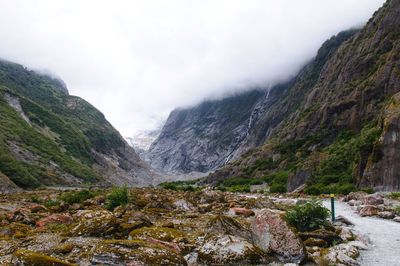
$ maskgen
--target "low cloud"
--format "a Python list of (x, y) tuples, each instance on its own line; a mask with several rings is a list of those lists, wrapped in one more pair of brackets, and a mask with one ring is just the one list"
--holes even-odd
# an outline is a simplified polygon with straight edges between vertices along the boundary
[(216, 97), (251, 86), (264, 86), (285, 79), (295, 74), (304, 63), (312, 58), (323, 41), (342, 30), (363, 25), (375, 11), (383, 4), (384, 0), (297, 0), (215, 0), (127, 1), (29, 0), (5, 0), (0, 3), (1, 14), (0, 19), (0, 57), (21, 63), (31, 68), (48, 70), (61, 77), (67, 84), (71, 94), (81, 96), (99, 108), (124, 136), (128, 136), (139, 130), (152, 128), (175, 107), (192, 105), (211, 97)]

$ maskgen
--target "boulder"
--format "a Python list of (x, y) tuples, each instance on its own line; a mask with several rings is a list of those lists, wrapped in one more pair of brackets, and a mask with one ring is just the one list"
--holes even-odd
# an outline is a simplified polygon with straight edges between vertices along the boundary
[(13, 255), (14, 259), (13, 260), (14, 265), (20, 265), (41, 266), (46, 265), (57, 266), (71, 266), (75, 265), (58, 259), (53, 257), (42, 254), (28, 250), (17, 250)]
[(13, 222), (13, 223), (10, 224), (5, 226), (0, 227), (0, 238), (21, 238), (25, 237), (30, 234), (30, 233), (32, 229), (31, 227), (25, 224)]
[(33, 224), (35, 223), (35, 219), (31, 213), (29, 209), (25, 208), (20, 208), (8, 213), (7, 218), (8, 221), (13, 222), (18, 222), (26, 224)]
[(31, 204), (28, 208), (31, 213), (35, 213), (48, 211), (47, 210), (47, 208), (45, 206), (38, 204)]
[(381, 211), (383, 212), (378, 212), (378, 216), (381, 218), (386, 219), (392, 219), (396, 216), (395, 215), (393, 212), (387, 211)]
[(225, 203), (226, 201), (224, 194), (222, 192), (213, 190), (203, 190), (201, 193), (199, 201), (200, 204), (211, 203)]
[(340, 231), (340, 235), (339, 233), (340, 238), (344, 241), (348, 241), (353, 240), (355, 239), (355, 235), (353, 234), (352, 230), (346, 227), (342, 227)]
[(360, 200), (351, 200), (347, 203), (351, 206), (358, 206), (362, 205), (362, 201)]
[(344, 224), (347, 225), (353, 226), (354, 224), (354, 223), (350, 221), (350, 220), (345, 217), (341, 215), (339, 215), (335, 218), (335, 222), (339, 222)]
[(306, 253), (302, 240), (298, 237), (294, 231), (283, 218), (284, 212), (268, 209), (264, 209), (257, 213), (251, 227), (254, 243), (257, 246), (266, 252), (274, 252), (283, 262), (290, 262), (299, 263), (304, 260)]
[(371, 205), (367, 205), (360, 208), (359, 211), (360, 216), (364, 217), (369, 216), (376, 216), (378, 214), (379, 210), (376, 206)]
[(172, 228), (158, 227), (144, 227), (142, 228), (136, 229), (131, 232), (130, 231), (129, 237), (132, 239), (138, 239), (145, 240), (151, 238), (156, 239), (161, 241), (172, 242), (179, 242), (185, 237), (183, 233), (177, 230)]
[(328, 245), (327, 241), (323, 240), (324, 239), (312, 238), (308, 238), (308, 239), (304, 241), (305, 246), (312, 246), (323, 247), (327, 247)]
[(176, 209), (183, 211), (190, 211), (194, 210), (194, 208), (193, 204), (184, 199), (181, 199), (174, 201), (173, 204)]
[(327, 229), (318, 229), (311, 232), (303, 232), (299, 233), (300, 238), (305, 241), (306, 240), (310, 238), (313, 238), (325, 240), (328, 244), (330, 246), (334, 244), (335, 243), (341, 243), (342, 241), (341, 237), (334, 232), (326, 230)]
[(158, 243), (150, 243), (146, 241), (138, 240), (104, 240), (94, 248), (94, 250), (90, 252), (89, 256), (91, 265), (128, 265), (132, 266), (159, 265), (187, 265), (186, 261), (181, 255), (172, 249)]
[(116, 219), (112, 212), (104, 210), (86, 210), (82, 211), (78, 211), (77, 216), (80, 219), (77, 225), (70, 231), (73, 236), (101, 236), (106, 234), (111, 230), (113, 230), (116, 223)]
[(234, 207), (229, 210), (229, 212), (235, 215), (240, 215), (246, 217), (252, 216), (255, 215), (254, 211), (251, 210), (246, 208), (242, 208)]
[(375, 193), (375, 194), (368, 195), (363, 197), (362, 200), (362, 204), (365, 205), (372, 205), (376, 206), (377, 205), (384, 204), (384, 199), (382, 195), (378, 194)]
[(71, 224), (73, 220), (73, 218), (68, 214), (53, 214), (49, 216), (44, 218), (43, 218), (36, 222), (36, 226), (39, 227), (44, 227), (50, 224)]
[(212, 217), (207, 224), (205, 230), (208, 235), (218, 234), (229, 235), (233, 235), (244, 238), (245, 239), (249, 241), (252, 239), (251, 232), (248, 227), (244, 224), (241, 223), (235, 219), (231, 217), (223, 215), (218, 215), (213, 217)]
[(334, 246), (326, 251), (325, 255), (321, 256), (317, 262), (318, 264), (323, 265), (349, 266), (357, 266), (361, 264), (356, 260), (359, 255), (358, 246), (361, 244), (356, 241), (354, 242), (345, 243)]
[(237, 264), (246, 264), (261, 263), (263, 260), (263, 253), (261, 250), (244, 239), (236, 236), (226, 235), (215, 235), (205, 241), (205, 243), (200, 248), (198, 254), (198, 262), (207, 265), (214, 265)]
[(397, 216), (393, 218), (393, 221), (398, 222), (400, 222), (400, 216)]
[(139, 228), (145, 227), (149, 227), (153, 226), (153, 224), (147, 216), (140, 212), (135, 212), (129, 211), (124, 214), (124, 216), (119, 220), (118, 225), (117, 231), (122, 235), (120, 236), (125, 236), (129, 234), (132, 231)]
[(346, 196), (344, 197), (344, 201), (347, 202), (349, 202), (351, 200), (360, 200), (365, 197), (368, 196), (368, 193), (360, 191), (356, 191), (358, 192), (351, 192)]

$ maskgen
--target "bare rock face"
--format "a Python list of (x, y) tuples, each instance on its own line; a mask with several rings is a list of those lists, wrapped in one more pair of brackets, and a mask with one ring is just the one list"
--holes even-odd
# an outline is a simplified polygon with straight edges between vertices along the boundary
[(283, 212), (269, 209), (265, 209), (257, 213), (254, 221), (252, 225), (253, 240), (256, 246), (260, 247), (263, 251), (276, 253), (282, 261), (287, 262), (299, 263), (303, 261), (306, 255), (306, 252), (302, 241), (289, 226), (283, 218)]
[(378, 144), (376, 153), (380, 156), (372, 163), (368, 164), (364, 175), (364, 179), (362, 179), (362, 185), (367, 186), (371, 186), (378, 190), (400, 190), (400, 164), (398, 163), (400, 160), (400, 115), (400, 93), (396, 93), (392, 98), (390, 103), (385, 109), (384, 125), (383, 126), (384, 129), (381, 135)]
[(201, 172), (205, 173), (222, 166), (231, 159), (230, 156), (238, 147), (246, 136), (250, 121), (252, 110), (258, 101), (262, 100), (265, 91), (254, 90), (240, 95), (231, 96), (221, 100), (207, 101), (191, 108), (181, 109), (177, 109), (171, 112), (158, 138), (154, 141), (149, 150), (147, 155), (152, 167), (159, 170), (167, 172), (179, 172), (184, 173), (197, 172)]
[(21, 190), (19, 187), (6, 176), (0, 172), (0, 185), (1, 183), (0, 192), (3, 193), (11, 193), (16, 192)]

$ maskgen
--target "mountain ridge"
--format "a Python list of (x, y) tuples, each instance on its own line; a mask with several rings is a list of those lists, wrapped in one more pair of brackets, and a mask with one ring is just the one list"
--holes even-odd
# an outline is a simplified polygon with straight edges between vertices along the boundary
[(0, 172), (12, 183), (19, 187), (26, 188), (36, 187), (40, 185), (80, 185), (87, 183), (109, 185), (137, 185), (143, 183), (151, 183), (154, 174), (148, 165), (141, 160), (133, 150), (105, 118), (103, 114), (90, 104), (79, 97), (70, 95), (64, 83), (51, 77), (37, 73), (22, 66), (8, 61), (0, 61), (0, 147), (1, 151)]
[[(324, 64), (314, 84), (303, 90), (296, 89), (296, 85), (289, 91), (289, 95), (303, 94), (299, 99), (297, 105), (275, 129), (274, 137), (251, 153), (244, 155), (241, 159), (209, 176), (205, 182), (216, 183), (226, 178), (234, 176), (253, 177), (269, 176), (274, 183), (273, 173), (286, 172), (286, 178), (278, 182), (288, 190), (292, 190), (305, 183), (309, 193), (315, 194), (324, 193), (347, 192), (358, 188), (371, 187), (377, 190), (400, 190), (399, 165), (396, 161), (399, 146), (397, 136), (399, 132), (397, 110), (399, 86), (400, 12), (400, 0), (389, 0), (380, 8), (363, 28), (348, 40), (342, 43)], [(286, 109), (285, 103), (280, 103), (279, 112)], [(260, 162), (271, 162), (267, 167), (260, 167)]]

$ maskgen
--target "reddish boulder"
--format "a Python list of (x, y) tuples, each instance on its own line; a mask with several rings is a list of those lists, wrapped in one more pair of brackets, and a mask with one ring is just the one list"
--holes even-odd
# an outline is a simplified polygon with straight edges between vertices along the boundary
[(302, 241), (295, 233), (283, 218), (284, 212), (268, 209), (264, 209), (257, 214), (252, 225), (252, 231), (254, 244), (263, 250), (263, 251), (276, 253), (280, 259), (285, 262), (299, 263), (303, 261), (306, 255), (306, 251)]
[(73, 219), (69, 214), (53, 214), (40, 220), (36, 222), (36, 226), (39, 227), (43, 227), (48, 225), (49, 224), (68, 224), (72, 223)]
[(236, 215), (241, 215), (247, 217), (255, 215), (254, 211), (251, 210), (246, 208), (242, 208), (234, 207), (235, 208), (231, 208), (230, 211)]

